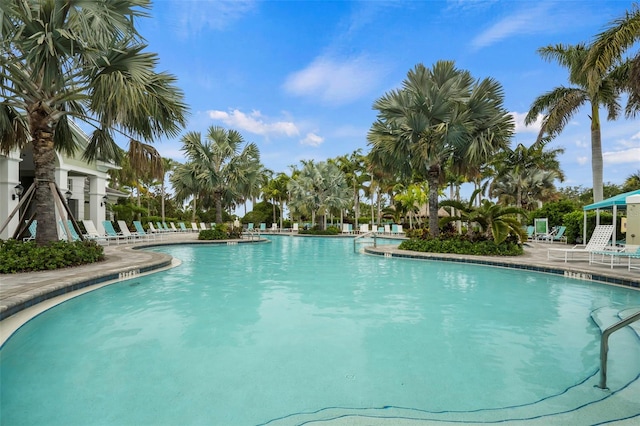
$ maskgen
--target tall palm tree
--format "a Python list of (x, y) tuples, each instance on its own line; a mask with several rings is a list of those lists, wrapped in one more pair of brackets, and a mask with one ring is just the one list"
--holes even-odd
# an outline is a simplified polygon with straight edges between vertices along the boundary
[[(129, 149), (127, 153), (128, 163), (133, 173), (135, 186), (137, 191), (137, 206), (141, 208), (141, 195), (145, 182), (151, 183), (155, 180), (163, 179), (164, 175), (162, 158), (158, 152), (153, 146), (131, 139), (129, 143)], [(138, 213), (138, 219), (140, 219), (140, 213)]]
[(162, 134), (175, 135), (184, 124), (186, 109), (181, 91), (175, 86), (175, 77), (154, 71), (158, 61), (156, 54), (144, 52), (145, 46), (134, 25), (136, 18), (148, 16), (149, 0), (97, 0), (86, 2), (35, 0), (34, 1), (0, 1), (0, 46), (0, 91), (3, 100), (0, 109), (0, 151), (4, 153), (21, 148), (30, 141), (33, 145), (36, 189), (35, 200), (39, 224), (36, 243), (43, 244), (57, 239), (54, 200), (49, 189), (49, 182), (55, 182), (55, 150), (71, 155), (78, 149), (78, 138), (71, 129), (70, 119), (82, 121), (96, 127), (83, 154), (86, 160), (112, 160), (118, 157), (119, 152), (113, 138), (114, 129), (149, 142)]
[[(631, 7), (631, 11), (627, 11), (624, 16), (610, 22), (607, 29), (596, 36), (584, 66), (584, 71), (588, 73), (588, 83), (595, 86), (599, 84), (602, 76), (617, 63), (622, 62), (623, 55), (640, 40), (640, 3), (634, 3)], [(635, 115), (640, 109), (640, 49), (635, 54), (631, 54), (631, 59), (625, 61), (623, 87), (629, 93), (629, 97), (626, 109), (626, 115), (630, 117)]]
[(255, 143), (245, 143), (244, 139), (240, 133), (235, 130), (229, 130), (216, 126), (211, 126), (208, 130), (204, 140), (199, 132), (188, 132), (181, 139), (183, 146), (182, 150), (189, 161), (193, 163), (197, 171), (196, 179), (200, 186), (202, 193), (212, 198), (216, 209), (216, 223), (222, 223), (222, 209), (234, 204), (244, 197), (243, 191), (247, 191), (252, 181), (262, 168), (258, 148)]
[(553, 138), (562, 132), (565, 126), (584, 104), (589, 104), (590, 108), (591, 130), (591, 153), (594, 202), (601, 201), (603, 197), (603, 165), (600, 114), (600, 107), (604, 106), (608, 112), (608, 120), (617, 119), (621, 108), (618, 102), (621, 81), (616, 73), (601, 74), (596, 84), (588, 84), (589, 71), (585, 71), (585, 64), (590, 51), (583, 43), (575, 46), (567, 45), (559, 45), (543, 47), (538, 50), (539, 54), (546, 60), (550, 61), (554, 60), (569, 70), (569, 82), (574, 86), (570, 87), (557, 87), (535, 99), (525, 119), (525, 124), (530, 124), (537, 120), (539, 114), (543, 115), (542, 125), (538, 138), (540, 140), (546, 137)]
[(192, 209), (192, 221), (196, 220), (197, 199), (201, 190), (201, 185), (198, 179), (199, 173), (199, 167), (193, 162), (189, 162), (177, 165), (174, 170), (174, 173), (169, 177), (174, 190), (174, 197), (177, 202), (182, 205), (185, 201), (191, 197), (193, 202)]
[(500, 84), (490, 78), (476, 82), (468, 71), (458, 70), (451, 61), (439, 61), (430, 70), (420, 63), (409, 71), (401, 89), (390, 91), (374, 102), (374, 109), (378, 110), (378, 115), (368, 134), (368, 140), (372, 147), (372, 160), (383, 167), (405, 176), (416, 174), (426, 177), (429, 189), (429, 229), (432, 236), (439, 236), (438, 217), (438, 195), (440, 186), (444, 181), (443, 169), (451, 158), (456, 169), (464, 170), (464, 163), (479, 164), (487, 161), (497, 150), (507, 146), (514, 129), (513, 119), (503, 107), (503, 93)]

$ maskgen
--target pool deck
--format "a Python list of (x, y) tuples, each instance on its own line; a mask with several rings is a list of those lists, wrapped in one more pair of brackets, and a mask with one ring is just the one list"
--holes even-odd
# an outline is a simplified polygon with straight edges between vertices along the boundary
[[(170, 255), (139, 249), (145, 247), (170, 244), (210, 244), (210, 241), (197, 241), (197, 233), (175, 233), (164, 235), (162, 239), (149, 243), (110, 245), (105, 247), (105, 261), (82, 266), (57, 270), (14, 274), (0, 275), (0, 321), (23, 310), (52, 298), (65, 295), (81, 289), (88, 289), (110, 282), (125, 280), (137, 275), (154, 272), (172, 267), (175, 261)], [(525, 256), (510, 257), (467, 256), (447, 254), (421, 253), (397, 250), (395, 245), (366, 246), (365, 251), (370, 254), (389, 256), (483, 264), (554, 273), (580, 279), (600, 281), (640, 289), (640, 270), (628, 270), (626, 266), (618, 265), (613, 268), (607, 265), (595, 264), (589, 265), (588, 260), (571, 261), (566, 263), (561, 260), (547, 260), (547, 249), (551, 247), (570, 247), (558, 244), (529, 242), (525, 247)], [(242, 243), (252, 242), (243, 238)], [(351, 238), (354, 236), (344, 236), (341, 238)], [(217, 243), (227, 244), (226, 240)]]

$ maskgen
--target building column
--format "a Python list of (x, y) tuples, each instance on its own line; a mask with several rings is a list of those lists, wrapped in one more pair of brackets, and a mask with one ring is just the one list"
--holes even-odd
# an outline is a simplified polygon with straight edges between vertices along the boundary
[(105, 220), (106, 205), (103, 198), (106, 196), (106, 183), (107, 181), (105, 177), (95, 176), (89, 176), (89, 208), (90, 218), (93, 222), (100, 233), (104, 234), (104, 228), (101, 221)]
[[(18, 205), (19, 199), (15, 194), (15, 187), (20, 184), (19, 175), (19, 164), (22, 160), (19, 151), (11, 151), (8, 156), (0, 155), (0, 227), (4, 224), (10, 214)], [(0, 234), (0, 239), (7, 239), (11, 237), (17, 228), (19, 221), (19, 212), (17, 212), (11, 220), (6, 228)], [(28, 189), (24, 187), (24, 192)]]
[(76, 201), (73, 205), (77, 206), (76, 211), (74, 212), (76, 220), (82, 220), (87, 218), (85, 214), (85, 194), (84, 190), (86, 177), (84, 176), (70, 176), (68, 180), (70, 184), (69, 190), (70, 190), (72, 194), (71, 199)]
[[(58, 167), (55, 170), (55, 180), (62, 195), (62, 202), (66, 203), (65, 194), (69, 188), (68, 175), (69, 169)], [(56, 213), (56, 221), (59, 223), (60, 220), (68, 220), (65, 213), (65, 217), (61, 217), (61, 215), (56, 205), (55, 211)], [(59, 236), (62, 237), (60, 234), (60, 229), (59, 232)]]

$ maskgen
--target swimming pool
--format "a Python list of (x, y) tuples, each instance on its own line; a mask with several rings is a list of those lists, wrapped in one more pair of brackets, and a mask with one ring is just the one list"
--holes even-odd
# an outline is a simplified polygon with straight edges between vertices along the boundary
[(2, 424), (303, 424), (307, 422), (362, 418), (372, 421), (411, 419), (488, 422), (553, 415), (592, 406), (597, 412), (589, 423), (640, 415), (640, 401), (623, 399), (607, 410), (607, 400), (639, 381), (640, 345), (637, 335), (628, 327), (612, 335), (609, 366), (609, 393), (595, 388), (599, 363), (599, 330), (592, 318), (603, 321), (640, 304), (640, 292), (544, 274), (463, 264), (384, 258), (354, 254), (352, 239), (272, 237), (272, 244), (224, 246), (176, 246), (156, 248), (183, 260), (180, 268), (107, 286), (49, 310), (23, 326), (0, 350), (0, 419)]

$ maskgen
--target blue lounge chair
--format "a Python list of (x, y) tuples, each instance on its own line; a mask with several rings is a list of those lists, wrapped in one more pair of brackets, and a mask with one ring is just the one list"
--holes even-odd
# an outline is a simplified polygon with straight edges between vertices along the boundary
[(30, 241), (35, 239), (36, 238), (37, 226), (37, 220), (33, 220), (29, 226), (28, 228), (31, 236), (23, 238), (23, 241)]
[(133, 223), (135, 228), (138, 235), (145, 236), (148, 238), (153, 238), (155, 241), (155, 234), (145, 232), (145, 231), (140, 221), (134, 221)]
[(179, 222), (178, 224), (180, 228), (180, 231), (183, 232), (187, 232), (189, 231), (186, 227), (184, 222)]
[(116, 231), (111, 222), (111, 221), (106, 220), (102, 222), (106, 235), (117, 242), (118, 245), (121, 241), (126, 243), (129, 238), (125, 236), (121, 233), (116, 232)]

